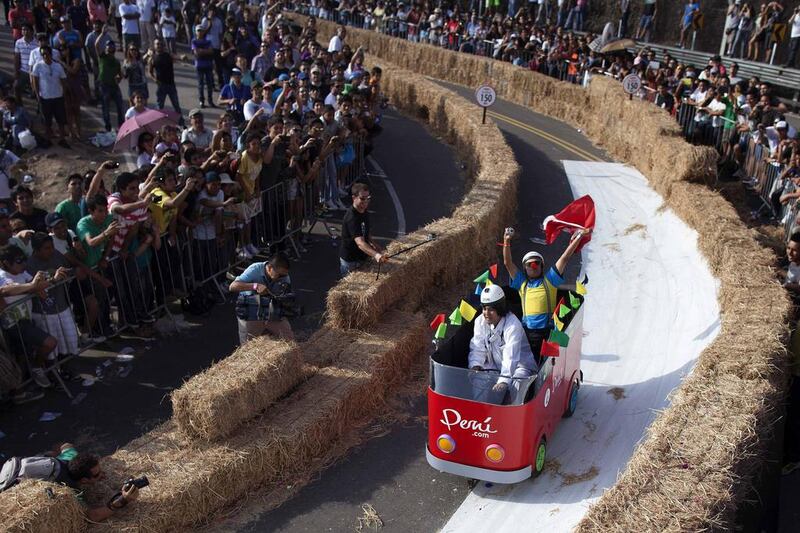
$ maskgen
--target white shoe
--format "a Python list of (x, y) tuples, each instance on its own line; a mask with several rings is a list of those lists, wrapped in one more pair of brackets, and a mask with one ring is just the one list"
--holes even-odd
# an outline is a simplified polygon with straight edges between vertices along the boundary
[(244, 248), (240, 248), (237, 254), (240, 258), (244, 259), (248, 259), (252, 258), (252, 254), (251, 254)]
[(43, 368), (32, 368), (30, 372), (34, 382), (41, 388), (47, 388), (52, 387), (52, 384), (46, 375)]
[(252, 256), (258, 255), (260, 253), (258, 249), (253, 245), (249, 244), (244, 247)]

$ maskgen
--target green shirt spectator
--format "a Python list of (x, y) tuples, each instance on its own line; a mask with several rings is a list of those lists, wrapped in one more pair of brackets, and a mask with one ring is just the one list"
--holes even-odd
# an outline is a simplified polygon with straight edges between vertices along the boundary
[(106, 247), (107, 239), (95, 246), (90, 246), (87, 237), (95, 238), (103, 232), (108, 229), (113, 221), (113, 216), (108, 214), (101, 224), (96, 223), (91, 215), (81, 218), (77, 225), (77, 235), (84, 245), (87, 252), (87, 256), (85, 262), (87, 266), (91, 268), (96, 266), (103, 257), (103, 253)]
[(55, 206), (55, 211), (63, 216), (67, 223), (68, 228), (76, 232), (77, 225), (82, 217), (82, 212), (81, 205), (69, 199), (65, 199)]
[(121, 76), (121, 64), (112, 54), (106, 54), (99, 57), (98, 62), (99, 67), (98, 82), (109, 85), (113, 85), (117, 84), (117, 76)]

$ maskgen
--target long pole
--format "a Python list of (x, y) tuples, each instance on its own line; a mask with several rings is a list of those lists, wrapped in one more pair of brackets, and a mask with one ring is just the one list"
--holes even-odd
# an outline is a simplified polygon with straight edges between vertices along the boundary
[(482, 121), (482, 125), (486, 123), (487, 109), (486, 107), (483, 107)]

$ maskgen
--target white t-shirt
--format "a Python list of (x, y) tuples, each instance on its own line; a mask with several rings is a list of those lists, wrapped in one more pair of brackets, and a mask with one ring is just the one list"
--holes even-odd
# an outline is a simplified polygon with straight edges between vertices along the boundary
[(197, 225), (194, 229), (194, 238), (201, 240), (208, 240), (216, 238), (216, 230), (213, 216), (215, 209), (201, 205), (201, 200), (210, 200), (220, 202), (224, 202), (224, 194), (221, 189), (215, 196), (210, 196), (205, 188), (200, 193), (198, 197), (197, 209), (199, 216), (199, 221)]
[[(711, 112), (725, 111), (726, 107), (727, 107), (725, 103), (721, 101), (716, 98), (714, 98), (707, 106)], [(712, 127), (719, 127), (723, 125), (723, 120), (721, 116), (712, 116)]]
[(791, 33), (790, 38), (796, 38), (800, 37), (800, 15), (795, 14), (792, 18), (791, 23)]
[[(14, 306), (11, 304), (28, 297), (24, 294), (5, 297), (5, 301), (8, 307), (0, 316), (0, 322), (4, 328), (12, 328), (21, 319), (30, 319), (32, 308), (31, 300), (29, 299), (24, 303)], [(15, 275), (9, 273), (0, 269), (0, 287), (10, 285), (18, 285), (28, 283), (34, 278), (29, 273), (25, 272)]]
[[(29, 69), (28, 72), (30, 72), (35, 65), (43, 59), (38, 46), (36, 46), (31, 50), (30, 55), (28, 59), (28, 65)], [(58, 62), (61, 56), (59, 51), (55, 49), (52, 49), (52, 56), (53, 62)]]
[(784, 285), (790, 283), (800, 283), (800, 265), (790, 262), (787, 271), (787, 276)]
[(162, 15), (160, 19), (161, 33), (165, 39), (172, 38), (176, 38), (176, 20), (174, 16), (170, 16)]
[(15, 54), (20, 54), (20, 70), (25, 73), (30, 73), (30, 67), (29, 62), (31, 51), (38, 48), (38, 43), (34, 38), (29, 42), (22, 38), (16, 40), (14, 48)]
[(139, 25), (137, 19), (125, 19), (123, 15), (130, 15), (141, 14), (137, 5), (133, 4), (123, 4), (120, 5), (119, 10), (120, 17), (123, 17), (121, 22), (122, 24), (122, 34), (137, 35), (139, 34)]
[(155, 7), (154, 0), (137, 0), (136, 4), (141, 14), (139, 21), (142, 22), (151, 22), (153, 17), (153, 11)]
[(273, 114), (274, 110), (272, 105), (264, 99), (260, 104), (255, 103), (252, 99), (245, 102), (243, 110), (245, 120), (250, 121), (253, 116), (259, 108), (263, 108), (264, 112), (261, 116), (266, 119)]
[(39, 93), (42, 98), (49, 99), (59, 98), (63, 96), (63, 88), (61, 82), (62, 79), (66, 79), (66, 74), (61, 64), (54, 61), (48, 64), (42, 60), (34, 65), (32, 75), (38, 78)]
[(151, 164), (152, 159), (151, 155), (145, 152), (143, 152), (138, 155), (137, 160), (137, 168), (142, 168), (143, 166)]
[(8, 169), (19, 161), (19, 157), (14, 154), (10, 150), (0, 149), (0, 198), (5, 199), (10, 198), (11, 194), (9, 183), (9, 178)]
[(337, 97), (333, 93), (329, 93), (325, 98), (324, 103), (326, 105), (330, 105), (336, 110), (338, 110)]
[(53, 240), (54, 248), (63, 255), (65, 255), (71, 250), (70, 243), (76, 239), (76, 234), (72, 230), (68, 229), (68, 235), (69, 241), (60, 239), (51, 233), (51, 236)]
[(338, 35), (334, 35), (329, 41), (328, 52), (341, 52), (343, 45), (342, 39)]
[(151, 110), (149, 108), (145, 108), (142, 112), (137, 112), (135, 107), (133, 106), (132, 106), (126, 111), (125, 116), (125, 120), (127, 120), (133, 117)]

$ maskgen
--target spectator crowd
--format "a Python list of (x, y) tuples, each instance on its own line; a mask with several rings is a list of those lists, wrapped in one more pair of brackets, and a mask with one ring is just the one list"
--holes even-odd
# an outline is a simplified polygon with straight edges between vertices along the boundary
[[(0, 335), (5, 358), (25, 376), (20, 385), (0, 391), (4, 398), (19, 404), (41, 398), (43, 389), (63, 384), (69, 373), (63, 361), (129, 327), (148, 337), (169, 300), (180, 299), (188, 311), (202, 313), (215, 300), (224, 299), (226, 272), (257, 254), (282, 249), (304, 254), (303, 225), (326, 211), (344, 211), (350, 184), (362, 174), (364, 159), (381, 127), (381, 70), (364, 68), (364, 51), (347, 45), (345, 32), (330, 42), (318, 43), (314, 23), (294, 31), (282, 18), (277, 6), (188, 2), (179, 10), (164, 2), (126, 0), (118, 4), (76, 0), (70, 5), (50, 3), (43, 18), (19, 0), (10, 13), (15, 34), (15, 62), (19, 66), (13, 87), (2, 96), (4, 143), (0, 156)], [(169, 118), (153, 128), (141, 126), (130, 138), (136, 168), (124, 170), (112, 161), (66, 178), (64, 199), (50, 212), (35, 205), (35, 196), (24, 180), (26, 136), (31, 134), (34, 107), (44, 118), (44, 133), (33, 131), (37, 146), (46, 146), (51, 138), (68, 148), (71, 139), (82, 140), (80, 105), (100, 105), (106, 130), (118, 129), (126, 120), (156, 115)], [(185, 37), (198, 84), (197, 104), (184, 118), (175, 84), (176, 41)], [(206, 123), (206, 107), (224, 111), (214, 125)], [(124, 102), (120, 82), (127, 79), (127, 106)], [(149, 104), (155, 86), (155, 107)], [(173, 110), (164, 110), (168, 96)], [(120, 46), (125, 58), (116, 57)]]

